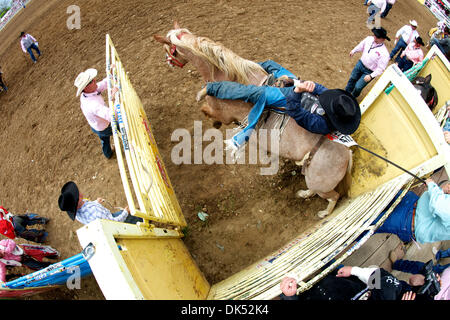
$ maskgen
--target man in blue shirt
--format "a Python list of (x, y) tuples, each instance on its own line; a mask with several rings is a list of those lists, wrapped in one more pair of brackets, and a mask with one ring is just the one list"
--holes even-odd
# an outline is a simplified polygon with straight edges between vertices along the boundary
[[(247, 85), (229, 81), (215, 82), (208, 82), (206, 87), (197, 94), (197, 102), (206, 95), (213, 96), (219, 99), (241, 100), (255, 104), (248, 115), (248, 125), (244, 130), (233, 137), (233, 143), (238, 148), (248, 141), (249, 137), (264, 109), (269, 106), (289, 115), (301, 126), (311, 132), (324, 135), (337, 131), (346, 134), (352, 134), (359, 126), (361, 115), (359, 106), (355, 98), (345, 90), (337, 89), (328, 89), (322, 85), (311, 81), (300, 81), (295, 78), (293, 87), (279, 87)], [(291, 78), (295, 76), (287, 70), (275, 63), (260, 63), (265, 70), (277, 76), (286, 75)]]
[(450, 182), (446, 181), (441, 188), (431, 179), (426, 179), (428, 190), (420, 197), (409, 191), (391, 213), (384, 223), (377, 229), (377, 233), (390, 233), (395, 234), (404, 242), (415, 240), (420, 243), (429, 243), (450, 240)]

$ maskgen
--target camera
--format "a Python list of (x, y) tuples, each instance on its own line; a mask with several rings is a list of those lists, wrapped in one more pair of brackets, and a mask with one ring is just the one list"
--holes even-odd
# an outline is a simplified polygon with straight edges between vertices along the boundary
[(422, 294), (427, 294), (432, 297), (433, 297), (439, 293), (440, 289), (440, 285), (434, 272), (433, 271), (433, 262), (434, 261), (430, 260), (425, 265), (422, 270), (422, 273), (425, 277), (425, 284), (421, 287), (417, 293), (417, 294), (424, 295)]

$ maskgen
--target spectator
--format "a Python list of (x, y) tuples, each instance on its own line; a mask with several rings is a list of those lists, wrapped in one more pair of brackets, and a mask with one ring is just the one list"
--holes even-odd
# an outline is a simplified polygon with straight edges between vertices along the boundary
[(448, 105), (447, 108), (448, 115), (443, 128), (444, 136), (445, 139), (448, 144), (450, 144), (450, 105)]
[(357, 45), (350, 53), (350, 58), (357, 52), (362, 52), (361, 59), (358, 61), (351, 74), (347, 84), (345, 90), (353, 95), (355, 98), (359, 96), (364, 87), (372, 80), (383, 73), (387, 66), (389, 61), (389, 53), (384, 43), (385, 39), (390, 40), (385, 29), (381, 27), (372, 29), (374, 36), (368, 36)]
[[(419, 287), (425, 285), (425, 275), (423, 274), (425, 263), (420, 261), (403, 260), (404, 250), (401, 248), (390, 252), (389, 258), (392, 264), (392, 269), (407, 273), (411, 273), (412, 275), (409, 279), (409, 284), (414, 287)], [(450, 300), (450, 264), (444, 265), (437, 264), (433, 267), (433, 271), (436, 275), (440, 283), (440, 290), (438, 294), (434, 296), (434, 300)], [(440, 259), (450, 257), (450, 249), (445, 250), (441, 250), (436, 253), (436, 260), (438, 263)]]
[[(391, 251), (389, 255), (389, 259), (392, 264), (392, 269), (407, 273), (416, 274), (421, 274), (421, 273), (426, 263), (419, 261), (404, 260), (405, 250), (404, 246)], [(450, 249), (445, 250), (441, 250), (437, 251), (435, 255), (436, 263), (433, 267), (433, 271), (437, 274), (441, 274), (444, 270), (450, 267), (450, 264), (443, 265), (439, 264), (439, 260), (450, 257)]]
[(424, 43), (421, 37), (418, 37), (412, 41), (400, 55), (396, 57), (396, 62), (399, 68), (404, 72), (408, 70), (412, 67), (418, 63), (422, 62), (424, 58), (424, 54), (420, 46), (424, 46)]
[(385, 18), (388, 14), (389, 12), (392, 8), (395, 3), (396, 0), (387, 0), (386, 3), (386, 7), (384, 11), (382, 12), (381, 17), (381, 18)]
[(31, 241), (39, 243), (45, 243), (48, 234), (45, 230), (31, 229), (27, 229), (28, 226), (39, 224), (44, 225), (48, 223), (50, 219), (41, 217), (33, 213), (28, 213), (21, 215), (14, 215), (8, 212), (4, 207), (0, 206), (0, 233), (9, 238), (14, 239), (18, 237)]
[(33, 62), (36, 63), (37, 61), (36, 57), (34, 55), (32, 50), (33, 50), (37, 53), (40, 58), (41, 54), (41, 53), (39, 49), (37, 40), (32, 36), (29, 34), (24, 33), (26, 32), (21, 32), (20, 37), (21, 49), (22, 47), (23, 52), (28, 52)]
[[(111, 118), (111, 113), (102, 96), (101, 93), (107, 89), (107, 77), (98, 83), (96, 82), (97, 70), (91, 68), (79, 74), (76, 79), (74, 85), (78, 88), (76, 96), (80, 96), (81, 109), (92, 130), (101, 140), (103, 154), (108, 159), (112, 158), (113, 152), (111, 148), (110, 139), (112, 135)], [(114, 88), (112, 93), (115, 94), (118, 88)]]
[(330, 274), (326, 276), (310, 289), (296, 296), (297, 286), (297, 279), (293, 276), (288, 276), (282, 279), (280, 286), (282, 292), (281, 299), (286, 300), (302, 300), (306, 301), (325, 300), (339, 300), (343, 301), (354, 300), (363, 300), (364, 295), (368, 295), (367, 300), (400, 300), (413, 289), (405, 282), (399, 280), (384, 269), (376, 267), (366, 268), (362, 268), (354, 266), (341, 266)]
[(418, 25), (416, 21), (414, 20), (410, 20), (409, 25), (405, 25), (398, 30), (395, 36), (395, 40), (394, 42), (395, 46), (394, 48), (390, 53), (390, 60), (394, 59), (394, 58), (397, 53), (401, 54), (401, 53), (407, 46), (409, 44), (416, 38), (419, 37), (419, 34), (416, 29), (417, 29)]
[(128, 206), (124, 209), (118, 212), (112, 213), (101, 204), (106, 200), (99, 198), (95, 201), (90, 201), (83, 198), (83, 194), (79, 192), (77, 185), (73, 182), (69, 181), (62, 187), (60, 196), (58, 200), (59, 207), (62, 211), (66, 211), (69, 216), (73, 221), (76, 219), (83, 224), (87, 224), (97, 219), (104, 219), (134, 224), (144, 221), (141, 218), (131, 215)]
[(436, 45), (439, 49), (444, 55), (448, 56), (448, 55), (450, 51), (450, 47), (449, 28), (445, 27), (443, 32), (441, 33), (440, 37), (432, 37), (430, 40), (430, 46)]
[[(28, 255), (26, 251), (19, 246), (12, 240), (8, 239), (0, 241), (0, 282), (6, 282), (6, 266), (21, 266), (23, 265), (33, 270), (39, 270), (47, 267), (53, 263), (47, 262), (42, 261), (41, 254), (40, 260)], [(55, 256), (49, 256), (49, 258), (55, 258), (58, 256), (54, 255)]]
[(0, 66), (0, 85), (5, 92), (8, 90), (8, 89), (4, 82), (3, 77), (3, 73)]
[[(411, 191), (408, 192), (394, 209), (382, 225), (377, 229), (376, 233), (390, 233), (395, 234), (404, 242), (415, 240), (420, 243), (428, 243), (440, 241), (450, 240), (450, 181), (444, 181), (440, 187), (431, 179), (426, 180), (428, 190), (419, 197)], [(383, 216), (384, 212), (375, 220), (374, 224)], [(394, 199), (391, 204), (396, 200)]]

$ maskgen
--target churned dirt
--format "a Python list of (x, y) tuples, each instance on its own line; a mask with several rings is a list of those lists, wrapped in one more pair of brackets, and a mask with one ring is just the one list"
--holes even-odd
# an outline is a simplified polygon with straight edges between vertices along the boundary
[[(182, 69), (169, 69), (165, 62), (162, 46), (153, 40), (152, 34), (164, 35), (172, 28), (174, 19), (195, 34), (219, 41), (243, 57), (254, 61), (275, 60), (302, 78), (316, 81), (330, 88), (344, 88), (351, 71), (360, 55), (350, 58), (348, 53), (358, 42), (371, 33), (365, 26), (367, 8), (362, 0), (294, 1), (240, 1), (194, 0), (190, 1), (120, 0), (86, 0), (79, 2), (81, 13), (81, 29), (68, 30), (66, 22), (69, 17), (67, 9), (74, 2), (67, 0), (34, 0), (0, 32), (0, 62), (9, 91), (0, 95), (0, 148), (2, 152), (0, 182), (0, 203), (14, 213), (34, 212), (52, 219), (47, 227), (50, 245), (59, 250), (64, 259), (82, 251), (75, 232), (83, 225), (72, 221), (58, 207), (57, 201), (61, 187), (65, 182), (73, 179), (88, 198), (103, 197), (115, 206), (125, 206), (125, 198), (116, 160), (106, 160), (102, 155), (99, 140), (91, 131), (81, 112), (73, 83), (78, 73), (90, 67), (98, 68), (100, 78), (105, 76), (105, 34), (110, 34), (133, 84), (143, 103), (171, 180), (188, 224), (185, 243), (211, 285), (224, 279), (271, 253), (317, 222), (316, 213), (326, 207), (326, 201), (321, 199), (304, 200), (295, 198), (295, 191), (306, 187), (299, 167), (290, 161), (282, 161), (277, 175), (261, 177), (258, 165), (174, 165), (171, 160), (171, 151), (176, 143), (171, 141), (171, 133), (178, 128), (187, 128), (192, 134), (195, 119), (203, 121), (203, 131), (213, 126), (200, 111), (194, 95), (203, 86), (200, 77), (189, 64)], [(398, 29), (412, 19), (418, 20), (420, 34), (428, 41), (428, 31), (437, 21), (417, 0), (404, 0), (396, 3), (383, 24), (392, 40)], [(83, 280), (81, 290), (59, 289), (30, 299), (105, 299), (93, 276)], [(18, 37), (23, 30), (37, 38), (43, 54), (36, 65), (21, 50)], [(207, 222), (201, 221), (197, 215), (200, 210), (209, 214)], [(393, 49), (393, 40), (387, 44), (389, 50)]]

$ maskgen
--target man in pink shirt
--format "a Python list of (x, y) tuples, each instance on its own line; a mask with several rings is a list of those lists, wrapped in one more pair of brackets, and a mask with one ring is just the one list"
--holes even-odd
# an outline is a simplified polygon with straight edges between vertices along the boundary
[(424, 58), (424, 54), (420, 46), (424, 46), (424, 43), (421, 37), (417, 37), (411, 42), (401, 54), (401, 55), (396, 58), (396, 62), (399, 68), (404, 72), (406, 71), (418, 63), (420, 63)]
[(357, 52), (362, 52), (362, 56), (354, 68), (347, 83), (345, 90), (353, 95), (355, 98), (359, 96), (363, 88), (373, 79), (383, 73), (387, 66), (389, 61), (389, 53), (384, 43), (385, 39), (390, 40), (385, 29), (381, 27), (372, 29), (374, 36), (368, 36), (357, 45), (350, 53), (350, 58)]
[[(101, 141), (102, 145), (102, 151), (106, 158), (110, 159), (113, 154), (110, 143), (110, 137), (112, 134), (112, 129), (110, 124), (111, 120), (111, 113), (102, 96), (101, 93), (107, 89), (107, 78), (103, 79), (101, 82), (97, 83), (96, 78), (97, 74), (97, 70), (92, 68), (86, 70), (78, 75), (74, 84), (78, 89), (77, 96), (80, 96), (81, 109), (93, 132), (97, 134)], [(113, 88), (113, 96), (117, 89)]]
[(37, 53), (40, 58), (41, 54), (41, 53), (39, 49), (37, 40), (32, 36), (29, 34), (24, 33), (26, 32), (21, 32), (20, 37), (20, 42), (23, 52), (28, 52), (34, 64), (38, 61), (34, 55), (32, 50), (33, 50)]

